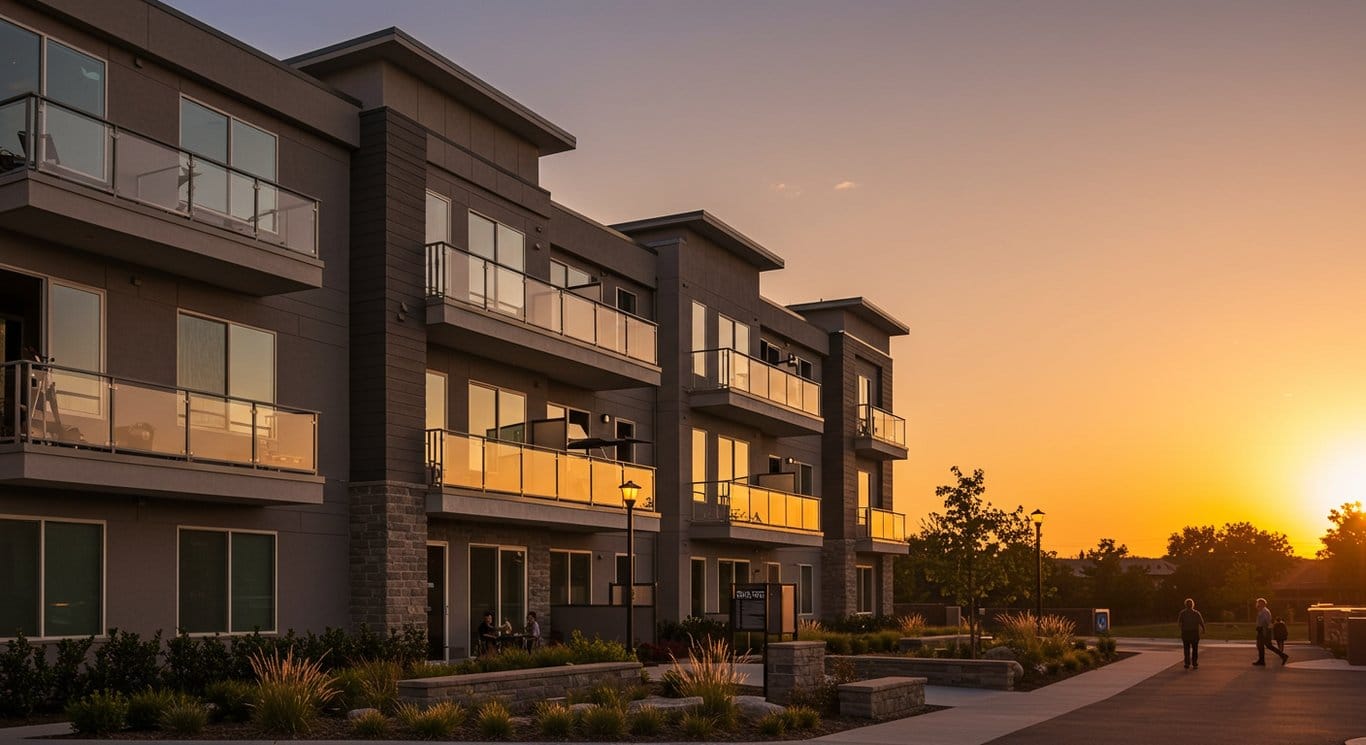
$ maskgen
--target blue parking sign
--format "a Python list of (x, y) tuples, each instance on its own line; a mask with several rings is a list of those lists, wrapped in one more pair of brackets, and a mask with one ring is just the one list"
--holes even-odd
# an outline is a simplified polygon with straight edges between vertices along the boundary
[(1094, 625), (1095, 633), (1100, 634), (1104, 634), (1109, 633), (1110, 627), (1110, 613), (1108, 609), (1094, 609)]

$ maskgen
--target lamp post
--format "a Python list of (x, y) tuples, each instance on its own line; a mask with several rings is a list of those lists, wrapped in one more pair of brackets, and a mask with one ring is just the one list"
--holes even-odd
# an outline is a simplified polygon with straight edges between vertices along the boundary
[(626, 623), (625, 630), (626, 639), (625, 643), (628, 650), (633, 649), (633, 615), (634, 563), (634, 535), (633, 512), (641, 487), (632, 480), (629, 480), (619, 486), (626, 509), (628, 574), (625, 586)]
[(1034, 524), (1036, 531), (1036, 634), (1041, 632), (1042, 604), (1041, 559), (1041, 534), (1042, 524), (1045, 513), (1039, 509), (1035, 509), (1029, 516)]

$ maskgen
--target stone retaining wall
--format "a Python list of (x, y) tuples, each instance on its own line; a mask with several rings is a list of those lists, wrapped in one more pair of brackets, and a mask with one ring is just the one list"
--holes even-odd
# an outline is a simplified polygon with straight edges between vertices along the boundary
[(838, 685), (840, 715), (880, 720), (899, 719), (910, 715), (925, 704), (924, 686), (926, 678), (887, 677)]
[(784, 705), (789, 704), (793, 690), (813, 690), (824, 683), (826, 665), (824, 661), (826, 644), (822, 641), (772, 642), (766, 646), (767, 663), (767, 697), (769, 701)]
[(545, 699), (563, 697), (573, 692), (583, 692), (602, 685), (627, 686), (639, 683), (642, 664), (635, 662), (618, 662), (548, 667), (403, 680), (399, 682), (399, 696), (402, 701), (425, 705), (451, 700), (466, 706), (476, 706), (495, 698), (501, 700), (513, 711), (522, 711)]
[(924, 677), (929, 685), (968, 687), (1001, 690), (1012, 690), (1015, 682), (1023, 676), (1023, 668), (1018, 662), (1007, 660), (966, 660), (864, 655), (852, 656), (826, 656), (825, 663), (827, 673), (833, 673), (835, 661), (844, 660), (851, 664), (856, 677), (862, 680), (885, 677)]

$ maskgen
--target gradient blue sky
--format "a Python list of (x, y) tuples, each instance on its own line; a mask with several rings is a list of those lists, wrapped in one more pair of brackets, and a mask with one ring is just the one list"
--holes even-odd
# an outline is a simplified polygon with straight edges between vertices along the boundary
[(1313, 553), (1330, 506), (1366, 496), (1366, 209), (1366, 3), (1358, 2), (364, 2), (173, 0), (172, 5), (279, 57), (397, 25), (579, 137), (579, 149), (543, 160), (543, 182), (558, 200), (605, 223), (705, 207), (785, 258), (789, 268), (765, 278), (765, 293), (782, 303), (862, 294), (912, 325), (912, 336), (896, 341), (896, 412), (909, 420), (912, 459), (897, 469), (896, 508), (916, 518), (937, 506), (932, 493), (951, 465), (985, 468), (992, 501), (1046, 510), (1045, 546), (1070, 554), (1110, 536), (1142, 553), (1161, 554), (1167, 535), (1185, 525), (1245, 520), (1287, 533), (1300, 553)]

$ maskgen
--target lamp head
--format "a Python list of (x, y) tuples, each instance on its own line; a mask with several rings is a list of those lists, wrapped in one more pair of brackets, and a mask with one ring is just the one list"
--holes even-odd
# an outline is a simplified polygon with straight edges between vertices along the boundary
[(628, 481), (620, 485), (623, 502), (629, 506), (633, 506), (638, 498), (641, 487), (632, 480)]
[(1031, 520), (1036, 526), (1042, 524), (1045, 513), (1039, 509), (1035, 509), (1029, 516)]

